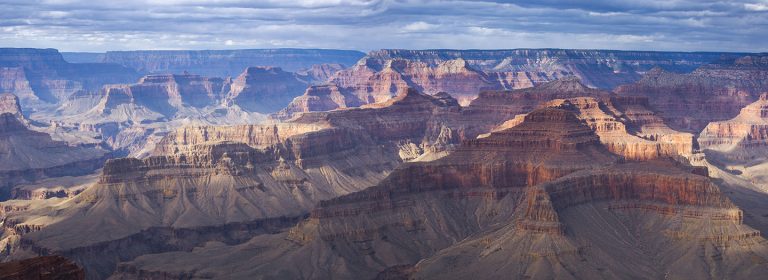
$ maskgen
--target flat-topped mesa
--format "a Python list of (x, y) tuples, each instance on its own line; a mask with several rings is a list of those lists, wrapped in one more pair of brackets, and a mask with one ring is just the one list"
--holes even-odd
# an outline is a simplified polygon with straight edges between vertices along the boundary
[(584, 121), (599, 137), (601, 143), (607, 147), (610, 151), (630, 160), (650, 160), (660, 158), (670, 158), (678, 160), (689, 157), (693, 151), (693, 135), (689, 133), (682, 133), (670, 129), (657, 117), (643, 105), (643, 100), (630, 99), (620, 107), (614, 106), (614, 101), (621, 101), (614, 98), (600, 100), (592, 97), (577, 97), (579, 98), (556, 99), (543, 104), (543, 106), (560, 108), (574, 112), (578, 118)]
[(582, 81), (579, 77), (575, 76), (568, 76), (550, 82), (541, 84), (538, 90), (541, 91), (550, 91), (555, 92), (566, 93), (571, 95), (575, 95), (580, 94), (583, 96), (591, 96), (604, 94), (602, 91), (597, 89), (588, 87), (582, 83)]
[(514, 119), (517, 115), (529, 113), (535, 109), (540, 107), (551, 100), (579, 97), (585, 97), (606, 98), (610, 96), (609, 92), (599, 90), (586, 87), (577, 78), (570, 78), (560, 81), (555, 81), (539, 85), (535, 87), (510, 91), (489, 91), (481, 92), (477, 98), (463, 111), (466, 117), (473, 120), (480, 120), (500, 124), (507, 120)]
[(571, 112), (565, 110), (552, 108), (544, 108), (530, 113), (525, 116), (523, 122), (509, 129), (496, 132), (485, 138), (466, 140), (466, 147), (491, 148), (495, 147), (528, 150), (567, 151), (600, 144), (599, 139), (588, 126), (584, 125), (579, 118)]
[(303, 95), (295, 98), (284, 108), (274, 114), (270, 115), (271, 118), (282, 121), (290, 119), (302, 113), (306, 112), (329, 111), (337, 109), (346, 108), (349, 106), (355, 107), (363, 104), (348, 101), (346, 96), (342, 94), (337, 86), (332, 85), (316, 85), (308, 87)]
[(227, 94), (227, 102), (238, 105), (243, 109), (251, 112), (268, 113), (276, 112), (285, 107), (296, 97), (302, 94), (310, 83), (301, 79), (297, 74), (290, 72), (286, 72), (278, 67), (266, 67), (249, 67), (245, 69), (243, 73), (233, 80), (231, 88)]
[(562, 109), (550, 108), (543, 108), (528, 114), (522, 123), (505, 130), (494, 132), (483, 138), (466, 140), (449, 155), (434, 161), (410, 163), (395, 171), (384, 181), (374, 188), (329, 201), (323, 205), (329, 205), (381, 195), (381, 192), (395, 192), (402, 193), (457, 189), (519, 187), (531, 186), (558, 178), (577, 170), (600, 167), (617, 161), (618, 157), (611, 153), (602, 146), (594, 132), (571, 112)]
[(135, 98), (141, 102), (143, 98), (149, 99), (156, 95), (165, 98), (170, 105), (176, 107), (186, 106), (197, 107), (203, 107), (217, 103), (221, 96), (222, 92), (229, 87), (223, 79), (204, 77), (198, 75), (184, 74), (182, 75), (170, 74), (164, 75), (148, 75), (139, 80), (138, 84), (132, 85), (131, 88)]
[[(124, 84), (108, 85), (102, 89), (102, 98), (97, 106), (98, 113), (110, 116), (105, 119), (113, 119), (119, 121), (147, 117), (152, 117), (147, 114), (159, 114), (167, 118), (173, 117), (175, 113), (187, 106), (200, 108), (218, 103), (222, 93), (228, 86), (227, 82), (219, 78), (211, 78), (187, 74), (181, 75), (166, 74), (162, 75), (148, 75), (141, 78), (137, 83), (128, 85)], [(130, 107), (132, 109), (120, 108), (121, 105)], [(121, 116), (124, 115), (139, 114), (135, 116)], [(115, 114), (111, 114), (114, 109)], [(92, 122), (96, 120), (88, 120)]]
[(171, 75), (151, 75), (143, 77), (138, 83), (143, 85), (156, 84), (168, 87), (169, 95), (171, 99), (171, 103), (177, 106), (183, 105), (195, 107), (203, 107), (216, 104), (220, 99), (222, 94), (227, 90), (229, 86), (228, 82), (220, 78), (214, 78), (188, 74), (173, 74)]
[(707, 125), (700, 135), (698, 140), (699, 144), (703, 150), (708, 150), (719, 152), (728, 159), (740, 161), (747, 161), (763, 157), (768, 156), (768, 115), (768, 92), (760, 95), (758, 101), (744, 107), (739, 114), (735, 118), (725, 121), (713, 122)]
[(334, 126), (357, 130), (362, 130), (364, 134), (369, 135), (376, 141), (382, 142), (393, 141), (412, 141), (417, 145), (423, 144), (430, 145), (434, 141), (440, 141), (440, 135), (450, 138), (451, 143), (459, 143), (464, 128), (453, 123), (459, 116), (460, 108), (455, 100), (451, 98), (430, 96), (419, 92), (413, 88), (409, 88), (403, 93), (394, 98), (381, 103), (376, 103), (357, 108), (324, 112), (305, 113), (292, 121), (299, 123), (313, 123), (322, 118)]

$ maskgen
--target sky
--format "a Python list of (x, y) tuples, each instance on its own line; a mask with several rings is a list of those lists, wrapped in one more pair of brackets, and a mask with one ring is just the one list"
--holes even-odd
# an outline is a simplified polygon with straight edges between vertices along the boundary
[(739, 51), (768, 52), (768, 0), (721, 1), (715, 0), (636, 0), (559, 1), (555, 0), (493, 1), (331, 0), (260, 0), (254, 1), (232, 0), (0, 0), (0, 47), (56, 48), (65, 51), (100, 52), (110, 50), (288, 48), (314, 48), (351, 49), (365, 51), (388, 48), (421, 49), (449, 48), (456, 49), (563, 48), (680, 51)]

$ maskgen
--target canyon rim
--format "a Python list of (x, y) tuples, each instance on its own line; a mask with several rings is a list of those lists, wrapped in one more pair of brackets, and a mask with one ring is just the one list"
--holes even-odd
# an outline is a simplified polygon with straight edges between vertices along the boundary
[(0, 279), (751, 279), (764, 279), (768, 272), (768, 53), (768, 3), (764, 0), (710, 1), (394, 1), (390, 0), (278, 1), (0, 1), (0, 136)]

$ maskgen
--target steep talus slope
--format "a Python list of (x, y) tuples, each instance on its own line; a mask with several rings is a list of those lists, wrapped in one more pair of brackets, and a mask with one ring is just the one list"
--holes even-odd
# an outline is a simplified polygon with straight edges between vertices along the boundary
[(4, 279), (11, 280), (49, 279), (66, 280), (76, 280), (85, 279), (85, 274), (83, 270), (71, 261), (59, 256), (45, 256), (4, 263), (0, 263), (0, 274)]
[(687, 74), (671, 73), (657, 68), (643, 76), (641, 80), (636, 83), (617, 87), (615, 91), (620, 95), (638, 95), (648, 97), (651, 105), (664, 119), (671, 127), (677, 130), (699, 133), (709, 122), (726, 120), (735, 117), (743, 107), (757, 100), (760, 94), (768, 90), (768, 63), (765, 55), (752, 55), (734, 59), (725, 59), (712, 64), (705, 65), (691, 73)]
[[(671, 161), (636, 162), (624, 163), (600, 144), (600, 138), (571, 111), (546, 107), (526, 115), (519, 124), (482, 138), (466, 141), (451, 154), (434, 161), (409, 163), (394, 171), (378, 185), (365, 190), (322, 202), (310, 217), (286, 233), (258, 236), (246, 243), (233, 246), (211, 243), (192, 252), (176, 252), (144, 256), (120, 265), (113, 279), (128, 279), (136, 277), (221, 277), (318, 279), (331, 277), (363, 279), (396, 275), (430, 279), (450, 279), (512, 277), (542, 279), (561, 278), (628, 278), (652, 276), (682, 279), (694, 275), (701, 278), (751, 278), (768, 272), (768, 248), (760, 233), (742, 224), (742, 212), (731, 203), (707, 177), (693, 174), (694, 169)], [(208, 265), (198, 265), (203, 258)]]

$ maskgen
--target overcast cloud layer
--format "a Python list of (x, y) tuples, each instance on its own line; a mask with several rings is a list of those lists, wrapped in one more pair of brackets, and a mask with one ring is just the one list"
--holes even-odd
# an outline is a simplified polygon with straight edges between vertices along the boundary
[(704, 51), (768, 51), (768, 0), (723, 1), (695, 0), (498, 1), (303, 0), (299, 1), (277, 0), (246, 1), (238, 0), (111, 0), (107, 1), (49, 0), (0, 0), (0, 47), (51, 47), (66, 51), (90, 51), (156, 49), (224, 49), (297, 47), (369, 50), (385, 48), (425, 49), (430, 48), (481, 49), (532, 48), (575, 48)]

